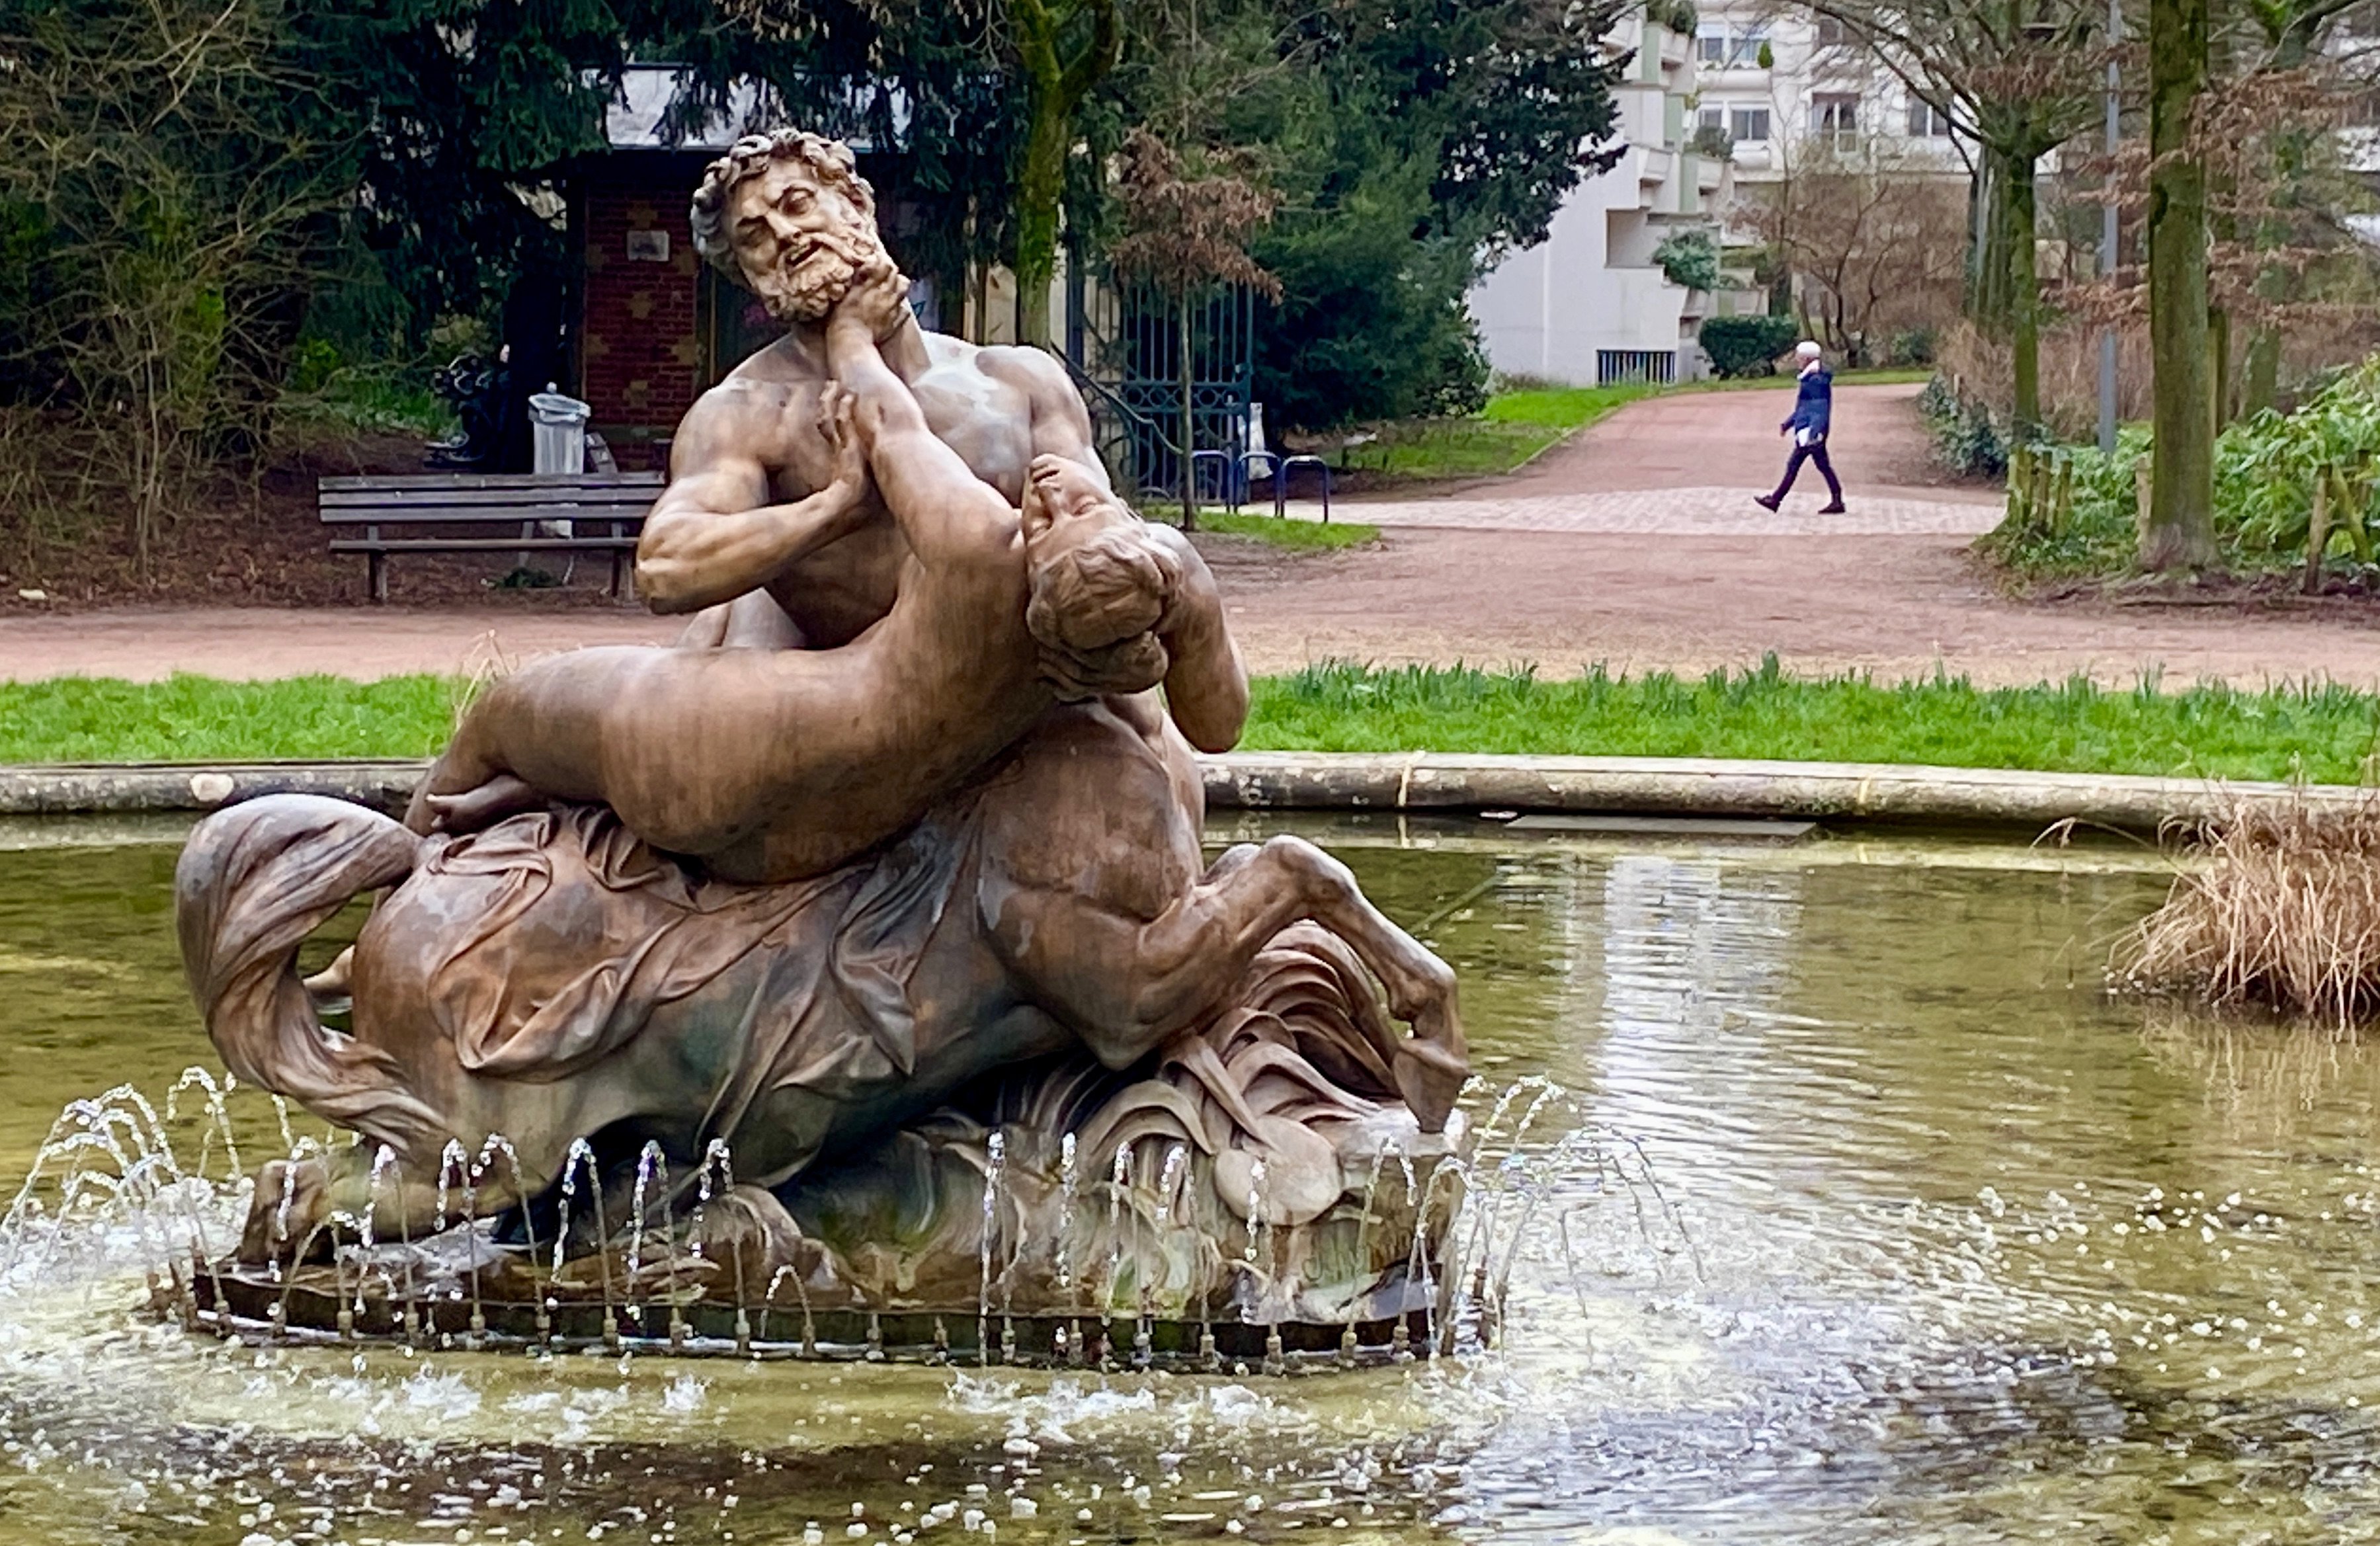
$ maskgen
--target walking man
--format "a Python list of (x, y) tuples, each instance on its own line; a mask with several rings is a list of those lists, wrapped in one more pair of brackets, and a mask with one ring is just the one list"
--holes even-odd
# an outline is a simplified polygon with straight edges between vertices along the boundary
[(1827, 443), (1830, 420), (1832, 374), (1824, 364), (1821, 345), (1806, 339), (1796, 347), (1800, 366), (1797, 400), (1791, 416), (1780, 427), (1780, 433), (1791, 433), (1793, 444), (1782, 480), (1773, 493), (1754, 496), (1756, 503), (1774, 512), (1792, 487), (1804, 460), (1814, 461), (1830, 491), (1831, 498), (1820, 514), (1843, 513), (1842, 491), (1828, 456)]

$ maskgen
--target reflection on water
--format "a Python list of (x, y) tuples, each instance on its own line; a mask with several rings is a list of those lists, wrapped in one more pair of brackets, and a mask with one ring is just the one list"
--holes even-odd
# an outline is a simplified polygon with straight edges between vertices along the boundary
[[(101, 1238), (67, 1272), (16, 1272), (0, 1340), (0, 1538), (69, 1541), (892, 1540), (994, 1532), (1005, 1540), (1266, 1540), (1659, 1541), (2331, 1541), (2380, 1531), (2376, 1242), (2380, 1060), (2363, 1041), (2106, 999), (2101, 944), (2161, 895), (2162, 877), (2107, 853), (1825, 842), (1782, 850), (1645, 847), (1352, 823), (1333, 836), (1369, 892), (1458, 964), (1488, 1105), (1515, 1079), (1550, 1077), (1570, 1093), (1512, 1102), (1535, 1151), (1583, 1124), (1635, 1138), (1660, 1185), (1657, 1199), (1572, 1167), (1544, 1172), (1512, 1271), (1507, 1335), (1494, 1351), (1404, 1369), (1267, 1380), (1075, 1375), (225, 1347), (127, 1314), (140, 1284)], [(0, 1166), (19, 1175), (62, 1102), (128, 1078), (159, 1092), (205, 1048), (179, 984), (167, 917), (170, 847), (15, 842), (0, 832), (0, 1025), (13, 1059), (0, 1095)], [(238, 1140), (269, 1146), (270, 1113), (248, 1105)]]

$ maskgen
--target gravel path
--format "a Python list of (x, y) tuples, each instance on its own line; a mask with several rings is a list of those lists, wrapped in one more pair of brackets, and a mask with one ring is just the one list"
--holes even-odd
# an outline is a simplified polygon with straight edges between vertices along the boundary
[[(1602, 663), (1616, 669), (1694, 672), (1752, 665), (1769, 651), (1801, 674), (1865, 671), (1892, 679), (1947, 670), (1989, 684), (2024, 684), (2084, 673), (2108, 684), (2219, 678), (2245, 686), (2317, 676), (2380, 688), (2380, 619), (2356, 607), (2270, 612), (2218, 607), (2020, 604), (1996, 594), (1963, 550), (1998, 515), (1989, 492), (1925, 485), (1925, 440), (1903, 387), (1840, 388), (1836, 442), (1852, 512), (1842, 519), (1815, 516), (1824, 493), (1798, 495), (1776, 517), (1748, 500), (1777, 475), (1783, 391), (1679, 395), (1631, 405), (1511, 478), (1421, 499), (1348, 501), (1346, 515), (1388, 528), (1376, 549), (1295, 556), (1245, 540), (1206, 539), (1251, 666), (1269, 673), (1334, 656), (1380, 663), (1532, 663), (1557, 676)], [(526, 596), (466, 606), (274, 610), (189, 607), (0, 615), (0, 677), (30, 679), (68, 673), (153, 678), (179, 670), (245, 678), (323, 671), (366, 678), (403, 671), (449, 671), (585, 644), (668, 640), (677, 625), (631, 609), (540, 610)]]

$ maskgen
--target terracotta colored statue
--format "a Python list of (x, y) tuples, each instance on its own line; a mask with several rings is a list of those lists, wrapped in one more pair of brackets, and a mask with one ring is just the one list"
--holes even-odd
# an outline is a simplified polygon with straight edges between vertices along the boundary
[(407, 825), (464, 830), (551, 797), (607, 803), (638, 836), (735, 881), (792, 881), (822, 873), (910, 826), (932, 802), (1005, 748), (1060, 700), (1103, 688), (1135, 693), (1163, 681), (1172, 721), (1206, 750), (1235, 742), (1246, 707), (1246, 684), (1204, 563), (1178, 532), (1144, 523), (1066, 460), (1038, 457), (1020, 513), (931, 432), (910, 391), (884, 363), (874, 339), (905, 291), (887, 265), (839, 302), (827, 336), (840, 381), (832, 438), (859, 441), (910, 550), (891, 613), (853, 644), (823, 651), (588, 649), (548, 657), (499, 682), (480, 698), (417, 795)]
[[(757, 295), (787, 334), (734, 369), (686, 415), (672, 444), (671, 483), (647, 520), (638, 555), (638, 588), (662, 613), (704, 611), (688, 627), (687, 642), (833, 646), (852, 640), (891, 609), (906, 548), (846, 444), (840, 456), (822, 403), (832, 381), (826, 319), (864, 271), (891, 268), (877, 229), (873, 195), (844, 145), (787, 129), (746, 139), (707, 170), (692, 207), (696, 244), (709, 261)], [(1101, 491), (1108, 487), (1082, 399), (1058, 361), (1036, 348), (980, 347), (923, 330), (905, 308), (884, 320), (880, 342), (885, 362), (909, 386), (931, 432), (1014, 506), (1022, 504), (1028, 468), (1038, 455), (1062, 456)]]
[[(358, 1135), (353, 1146), (267, 1165), (239, 1254), (249, 1262), (307, 1256), (326, 1231), (374, 1212), (417, 1233), (468, 1155), (474, 1208), (560, 1245), (526, 1303), (576, 1293), (564, 1256), (606, 1261), (619, 1239), (565, 1200), (574, 1173), (613, 1222), (653, 1176), (689, 1238), (746, 1220), (698, 1260), (735, 1263), (736, 1307), (786, 1273), (869, 1309), (966, 1299), (1002, 1236), (1036, 1243), (1002, 1277), (1058, 1313), (1093, 1256), (1111, 1264), (1103, 1293), (1208, 1316), (1219, 1303), (1323, 1326), (1408, 1313), (1428, 1265), (1430, 1187), (1407, 1185), (1402, 1212), (1374, 1197), (1387, 1154), (1429, 1175), (1468, 1065), (1450, 968), (1366, 902), (1342, 865), (1294, 836), (1204, 858), (1198, 748), (1228, 749), (1247, 712), (1247, 685), (1208, 569), (1186, 540), (1124, 509), (1090, 456), (1083, 407), (1059, 368), (1034, 351), (973, 350), (918, 332), (844, 148), (807, 135), (747, 140), (708, 175), (695, 207), (698, 241), (737, 268), (792, 329), (691, 411), (638, 570), (663, 608), (714, 607), (687, 649), (589, 649), (535, 662), (482, 694), (416, 797), (405, 822), (312, 797), (275, 797), (218, 812), (195, 829), (177, 872), (177, 924), (194, 992), (227, 1066)], [(333, 982), (299, 980), (302, 941), (358, 894), (383, 894)], [(1127, 1174), (1134, 1208), (1174, 1225), (1155, 1260), (1121, 1273)], [(1105, 1217), (1076, 1206), (1078, 1143), (1111, 1179)], [(735, 1207), (681, 1207), (731, 1153)], [(1216, 1232), (1275, 1230), (1260, 1264)], [(349, 1032), (320, 1025), (332, 989), (353, 998)]]

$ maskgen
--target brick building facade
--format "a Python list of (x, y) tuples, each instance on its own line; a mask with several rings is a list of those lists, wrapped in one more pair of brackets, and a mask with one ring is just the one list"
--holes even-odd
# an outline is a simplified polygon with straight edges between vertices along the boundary
[(741, 356), (731, 338), (722, 345), (715, 315), (722, 306), (739, 310), (750, 298), (710, 274), (692, 246), (686, 210), (706, 156), (618, 152), (581, 162), (569, 180), (569, 202), (577, 268), (570, 342), (574, 391), (590, 405), (592, 426), (612, 445), (623, 467), (649, 466), (696, 397)]

